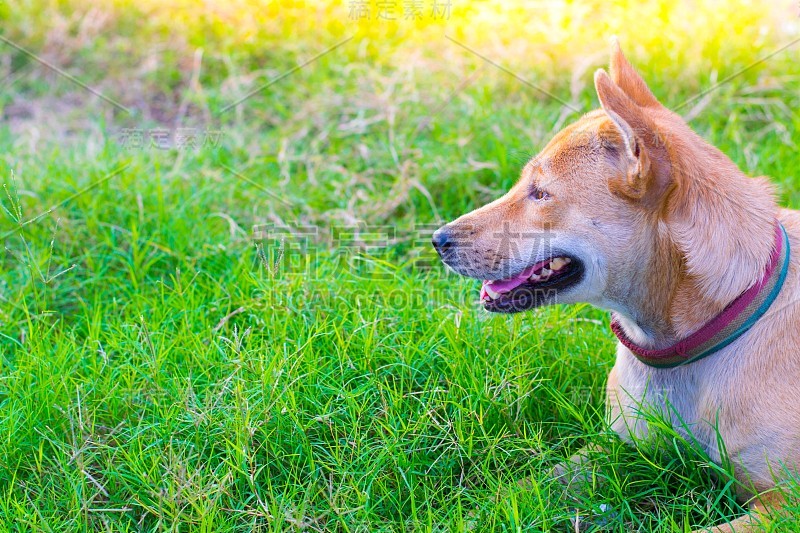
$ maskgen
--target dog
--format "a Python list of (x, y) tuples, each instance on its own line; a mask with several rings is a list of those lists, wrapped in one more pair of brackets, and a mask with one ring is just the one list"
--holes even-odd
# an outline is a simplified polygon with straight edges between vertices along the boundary
[(660, 413), (677, 431), (718, 463), (729, 461), (741, 486), (736, 495), (749, 509), (747, 514), (725, 524), (696, 531), (741, 532), (760, 530), (787, 505), (776, 486), (800, 466), (800, 308), (795, 304), (800, 296), (800, 254), (800, 213), (776, 206), (773, 187), (765, 177), (749, 178), (725, 155), (694, 132), (679, 115), (662, 105), (613, 41), (609, 72), (598, 68), (593, 79), (601, 106), (559, 132), (522, 170), (520, 179), (504, 196), (437, 229), (432, 242), (444, 263), (461, 275), (483, 280), (480, 300), (487, 311), (513, 313), (551, 304), (586, 302), (612, 312), (611, 328), (619, 339), (614, 366), (608, 377), (606, 402), (610, 426), (626, 443), (642, 442), (657, 432), (640, 413), (648, 409)]

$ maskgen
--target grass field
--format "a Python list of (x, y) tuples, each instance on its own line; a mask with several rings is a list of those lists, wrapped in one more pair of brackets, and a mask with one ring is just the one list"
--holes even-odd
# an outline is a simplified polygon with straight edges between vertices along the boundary
[[(477, 284), (445, 271), (428, 247), (430, 229), (501, 194), (515, 180), (522, 165), (562, 126), (597, 106), (591, 73), (607, 63), (608, 36), (616, 34), (659, 98), (691, 119), (691, 125), (752, 175), (771, 175), (783, 205), (800, 208), (800, 44), (778, 51), (798, 37), (800, 5), (785, 3), (650, 2), (450, 2), (450, 12), (434, 12), (426, 1), (420, 17), (405, 19), (406, 2), (393, 2), (395, 21), (354, 13), (355, 2), (107, 2), (37, 0), (0, 4), (1, 214), (0, 318), (0, 525), (8, 531), (574, 531), (571, 517), (594, 515), (599, 531), (682, 531), (739, 515), (730, 475), (670, 435), (653, 451), (627, 449), (608, 434), (603, 422), (603, 390), (615, 347), (606, 313), (586, 306), (558, 306), (516, 316), (490, 316), (477, 306)], [(587, 443), (607, 446), (579, 501), (561, 501), (548, 471)], [(789, 518), (774, 531), (800, 531), (800, 524)], [(800, 485), (788, 485), (789, 498), (800, 501)]]

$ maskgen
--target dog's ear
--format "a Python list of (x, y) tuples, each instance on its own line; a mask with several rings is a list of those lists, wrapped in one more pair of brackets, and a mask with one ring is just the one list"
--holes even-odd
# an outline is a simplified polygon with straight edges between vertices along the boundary
[(612, 81), (632, 100), (640, 106), (647, 107), (660, 107), (661, 105), (652, 93), (645, 82), (628, 61), (622, 51), (618, 40), (615, 36), (612, 40), (612, 46), (610, 64), (610, 73)]
[(612, 193), (625, 196), (635, 200), (654, 200), (661, 191), (658, 168), (653, 164), (653, 156), (658, 156), (658, 151), (664, 149), (660, 142), (660, 137), (655, 127), (642, 110), (621, 88), (614, 83), (605, 71), (598, 69), (595, 74), (595, 87), (603, 109), (615, 125), (622, 139), (628, 164), (626, 176), (609, 180), (609, 187)]

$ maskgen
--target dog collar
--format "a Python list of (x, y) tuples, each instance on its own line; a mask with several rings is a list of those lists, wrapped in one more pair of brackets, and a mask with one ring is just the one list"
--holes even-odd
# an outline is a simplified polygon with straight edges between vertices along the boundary
[(662, 349), (649, 349), (639, 346), (630, 339), (621, 327), (618, 316), (612, 314), (611, 328), (617, 337), (642, 363), (655, 368), (672, 368), (699, 360), (718, 351), (731, 343), (748, 330), (766, 312), (777, 296), (785, 280), (789, 264), (790, 247), (785, 228), (779, 223), (775, 225), (775, 245), (765, 272), (762, 279), (741, 294), (734, 300), (717, 316), (689, 336), (673, 345)]

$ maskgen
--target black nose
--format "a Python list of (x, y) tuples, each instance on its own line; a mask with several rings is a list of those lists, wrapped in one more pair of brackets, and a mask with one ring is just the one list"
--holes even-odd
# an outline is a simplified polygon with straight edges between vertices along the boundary
[(437, 252), (442, 255), (452, 247), (453, 243), (452, 235), (446, 225), (435, 231), (432, 237), (432, 243)]

